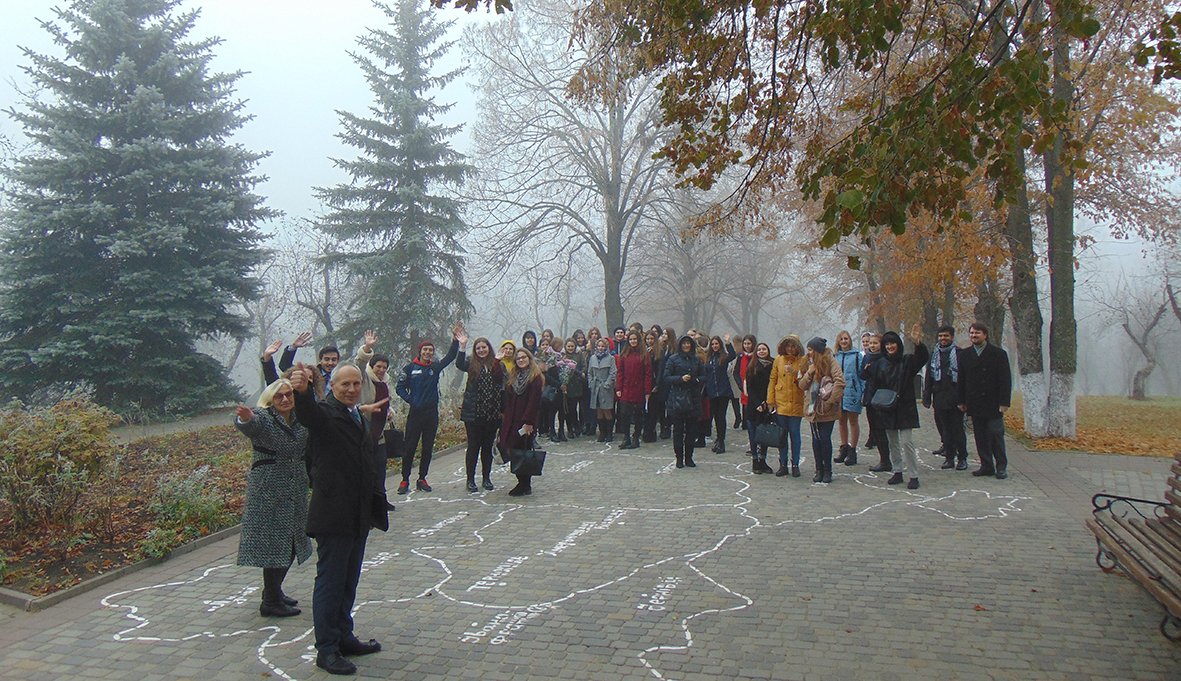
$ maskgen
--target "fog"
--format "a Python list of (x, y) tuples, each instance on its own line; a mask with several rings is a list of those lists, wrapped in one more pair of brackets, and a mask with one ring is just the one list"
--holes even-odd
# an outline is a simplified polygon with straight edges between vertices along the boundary
[[(356, 152), (336, 139), (339, 128), (336, 110), (365, 112), (372, 95), (348, 54), (365, 28), (382, 23), (383, 17), (370, 3), (356, 0), (327, 3), (320, 0), (210, 0), (181, 6), (202, 9), (197, 28), (201, 35), (219, 36), (224, 42), (214, 50), (216, 70), (245, 72), (236, 89), (254, 118), (238, 132), (237, 140), (251, 150), (270, 152), (258, 170), (269, 179), (257, 189), (284, 217), (264, 227), (277, 236), (294, 220), (314, 217), (321, 210), (311, 190), (348, 180), (330, 158), (351, 158)], [(487, 271), (501, 268), (488, 232), (475, 232), (466, 239), (474, 315), (466, 323), (471, 336), (518, 340), (525, 329), (553, 328), (558, 334), (605, 325), (602, 269), (587, 249), (556, 246), (558, 252), (514, 260), (504, 276), (490, 277)], [(1094, 394), (1127, 394), (1133, 373), (1144, 361), (1122, 329), (1111, 306), (1120, 307), (1120, 292), (1159, 290), (1163, 267), (1177, 268), (1174, 259), (1140, 240), (1117, 241), (1100, 226), (1084, 224), (1080, 217), (1078, 231), (1093, 234), (1097, 242), (1079, 254), (1077, 313), (1079, 324), (1079, 392)], [(773, 342), (787, 333), (834, 338), (839, 329), (859, 330), (868, 324), (856, 310), (846, 310), (797, 285), (818, 273), (826, 254), (816, 252), (804, 266), (786, 259), (774, 302), (765, 305), (754, 320), (763, 339)], [(53, 1), (5, 2), (0, 13), (0, 109), (18, 108), (29, 85), (19, 66), (27, 61), (17, 46), (55, 54), (49, 34), (37, 24), (37, 19), (52, 19)], [(683, 331), (687, 323), (715, 334), (748, 332), (733, 322), (733, 304), (719, 297), (695, 319), (686, 320), (674, 307), (654, 308), (668, 301), (649, 294), (653, 285), (624, 277), (625, 320), (672, 325)], [(442, 118), (445, 123), (465, 126), (451, 141), (456, 149), (475, 158), (480, 153), (472, 132), (480, 114), (474, 69), (458, 79), (436, 97), (457, 105)], [(1181, 395), (1181, 345), (1173, 341), (1181, 329), (1170, 311), (1151, 340), (1159, 363), (1148, 383), (1149, 395)], [(279, 315), (264, 337), (249, 339), (234, 366), (234, 377), (248, 393), (260, 387), (255, 351), (272, 338), (290, 339), (298, 331), (317, 326), (307, 314), (294, 307)], [(457, 10), (441, 10), (441, 16), (458, 21), (450, 36), (460, 42), (465, 28), (504, 20), (481, 11), (470, 15)], [(807, 219), (786, 218), (780, 238), (805, 242)], [(462, 42), (454, 46), (440, 70), (475, 64)], [(20, 127), (6, 116), (0, 118), (0, 133), (20, 149), (24, 143)], [(722, 274), (716, 290), (749, 275), (740, 265)], [(231, 342), (209, 345), (211, 355), (229, 358)], [(710, 257), (736, 246), (731, 242), (717, 242)], [(960, 342), (966, 342), (966, 317), (960, 316)], [(844, 276), (855, 279), (862, 275), (849, 270)], [(899, 326), (915, 320), (897, 319)]]

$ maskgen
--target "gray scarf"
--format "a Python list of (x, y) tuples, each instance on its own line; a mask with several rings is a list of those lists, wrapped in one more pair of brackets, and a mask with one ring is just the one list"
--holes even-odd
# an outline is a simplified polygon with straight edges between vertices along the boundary
[(517, 371), (512, 386), (512, 388), (515, 394), (519, 396), (523, 394), (529, 382), (529, 373), (524, 371)]

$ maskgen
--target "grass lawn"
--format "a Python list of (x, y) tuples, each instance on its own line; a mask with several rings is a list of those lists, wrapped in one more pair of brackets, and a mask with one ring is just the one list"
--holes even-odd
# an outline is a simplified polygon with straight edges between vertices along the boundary
[(1078, 451), (1097, 453), (1115, 453), (1144, 456), (1171, 457), (1181, 450), (1181, 397), (1155, 397), (1145, 401), (1135, 401), (1123, 396), (1079, 396), (1077, 400), (1078, 424), (1077, 439), (1047, 438), (1033, 439), (1024, 433), (1021, 395), (1015, 395), (1012, 407), (1006, 414), (1006, 424), (1008, 431), (1033, 450)]

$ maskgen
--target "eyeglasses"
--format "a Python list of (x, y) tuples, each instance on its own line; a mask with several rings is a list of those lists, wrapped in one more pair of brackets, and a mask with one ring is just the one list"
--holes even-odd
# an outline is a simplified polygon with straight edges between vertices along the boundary
[(273, 400), (286, 400), (293, 399), (293, 392), (280, 392), (282, 393), (277, 393), (273, 396)]

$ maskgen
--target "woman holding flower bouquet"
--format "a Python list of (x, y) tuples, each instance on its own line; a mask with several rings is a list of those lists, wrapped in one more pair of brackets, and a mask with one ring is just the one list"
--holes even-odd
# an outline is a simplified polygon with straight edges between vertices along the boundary
[(617, 366), (616, 397), (619, 402), (619, 412), (624, 440), (620, 450), (639, 448), (646, 404), (653, 387), (652, 358), (642, 345), (640, 332), (633, 330), (627, 333), (627, 339), (616, 359)]

